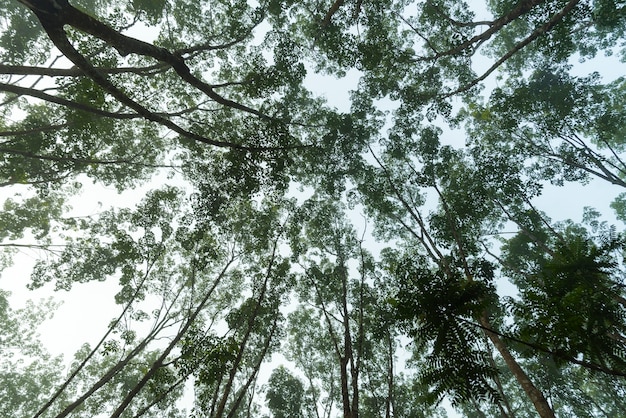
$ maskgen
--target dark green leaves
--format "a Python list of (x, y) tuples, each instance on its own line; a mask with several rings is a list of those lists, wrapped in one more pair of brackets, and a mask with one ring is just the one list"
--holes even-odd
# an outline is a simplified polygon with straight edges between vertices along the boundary
[(486, 399), (495, 402), (500, 397), (489, 381), (497, 375), (489, 361), (490, 352), (486, 350), (480, 337), (481, 330), (477, 323), (486, 310), (492, 303), (494, 291), (490, 284), (492, 274), (490, 266), (480, 270), (486, 277), (476, 276), (477, 281), (468, 281), (456, 272), (447, 275), (445, 271), (429, 269), (423, 259), (405, 259), (398, 265), (396, 275), (399, 285), (398, 293), (392, 301), (395, 313), (402, 327), (415, 339), (416, 351), (420, 356), (424, 355), (423, 364), (419, 374), (422, 383), (431, 387), (431, 401), (438, 403), (447, 394), (452, 397), (452, 402), (456, 404), (475, 399)]
[(558, 242), (554, 251), (535, 269), (529, 270), (520, 293), (520, 301), (512, 301), (513, 314), (518, 318), (518, 331), (521, 339), (534, 342), (551, 350), (555, 355), (555, 360), (561, 362), (571, 358), (581, 358), (585, 361), (622, 372), (626, 371), (623, 358), (626, 348), (617, 336), (623, 335), (626, 330), (626, 313), (622, 304), (621, 290), (622, 282), (616, 267), (615, 251), (623, 246), (621, 239), (614, 237), (599, 245), (589, 238), (574, 231), (568, 231), (564, 241)]
[(285, 367), (281, 366), (273, 370), (268, 382), (268, 388), (266, 396), (268, 407), (272, 413), (274, 418), (296, 418), (302, 415), (302, 407), (304, 392), (303, 386), (299, 379), (291, 374)]

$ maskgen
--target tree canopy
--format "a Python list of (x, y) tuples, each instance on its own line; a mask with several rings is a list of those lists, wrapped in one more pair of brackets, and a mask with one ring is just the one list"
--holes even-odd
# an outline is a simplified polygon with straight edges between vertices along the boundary
[[(63, 356), (51, 352), (36, 331), (57, 307), (53, 300), (16, 309), (0, 280), (0, 409), (6, 416), (61, 417), (444, 417), (452, 411), (470, 417), (622, 416), (626, 413), (626, 301), (624, 263), (626, 244), (626, 81), (621, 75), (626, 54), (626, 2), (613, 0), (337, 0), (333, 1), (227, 0), (0, 0), (0, 105), (1, 269), (20, 262), (24, 250), (35, 260), (19, 279), (19, 287), (48, 290), (71, 300), (77, 287), (89, 282), (117, 290), (100, 339)], [(99, 212), (79, 213), (85, 190), (115, 189), (121, 197), (103, 202)], [(327, 80), (345, 86), (345, 93), (323, 88)], [(545, 203), (555, 193), (565, 198), (557, 205)], [(350, 106), (337, 106), (341, 93)]]

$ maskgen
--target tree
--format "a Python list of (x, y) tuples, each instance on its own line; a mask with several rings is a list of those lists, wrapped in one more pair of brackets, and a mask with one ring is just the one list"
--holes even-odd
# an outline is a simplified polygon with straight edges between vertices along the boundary
[(526, 163), (525, 171), (531, 176), (560, 185), (565, 181), (587, 181), (591, 178), (600, 179), (624, 188), (624, 164), (619, 154), (623, 149), (621, 118), (621, 96), (623, 92), (623, 80), (619, 79), (605, 84), (599, 83), (600, 77), (597, 73), (584, 77), (576, 77), (568, 74), (567, 68), (549, 67), (536, 70), (527, 80), (508, 80), (505, 86), (494, 90), (488, 100), (488, 105), (472, 102), (468, 108), (471, 137), (478, 148), (502, 155), (514, 154), (516, 159), (523, 158)]
[[(185, 416), (181, 401), (185, 387), (193, 386), (192, 417), (296, 416), (329, 417), (446, 415), (438, 405), (444, 398), (469, 416), (620, 414), (623, 388), (624, 350), (623, 232), (601, 223), (599, 214), (587, 208), (582, 223), (551, 221), (537, 202), (547, 183), (563, 187), (601, 180), (623, 188), (624, 80), (577, 74), (572, 59), (596, 60), (600, 54), (623, 54), (626, 7), (610, 0), (496, 0), (483, 3), (445, 0), (302, 1), (173, 1), (5, 0), (0, 2), (0, 184), (8, 196), (0, 212), (1, 267), (21, 248), (38, 251), (29, 286), (69, 291), (87, 281), (117, 286), (117, 310), (99, 342), (80, 347), (65, 371), (14, 318), (36, 327), (32, 314), (1, 309), (8, 297), (1, 293), (0, 314), (18, 348), (30, 349), (28, 365), (8, 359), (6, 380), (24, 382), (25, 393), (2, 392), (11, 408), (30, 416)], [(70, 215), (70, 204), (89, 183), (137, 194), (141, 201), (82, 216)], [(348, 111), (340, 112), (311, 92), (310, 74), (357, 78)], [(282, 353), (291, 363), (264, 378), (272, 353)], [(373, 234), (356, 234), (354, 213), (361, 211)], [(618, 196), (612, 205), (624, 220), (624, 196)], [(515, 294), (502, 296), (500, 284), (511, 284)], [(27, 407), (23, 394), (37, 401)], [(40, 392), (30, 383), (42, 379)], [(140, 186), (149, 190), (141, 200)]]
[(18, 414), (23, 417), (33, 414), (38, 403), (44, 402), (54, 388), (64, 378), (60, 372), (63, 362), (62, 357), (52, 357), (45, 348), (39, 339), (36, 333), (37, 326), (51, 315), (56, 307), (51, 301), (43, 301), (38, 306), (31, 302), (23, 309), (14, 310), (10, 307), (8, 299), (10, 295), (3, 290), (0, 294), (0, 320), (2, 324), (0, 338), (0, 352), (2, 356), (0, 377), (2, 384), (0, 391), (1, 408), (3, 414)]
[[(436, 407), (423, 403), (410, 408), (408, 404), (419, 402), (425, 391), (423, 387), (415, 386), (412, 394), (405, 399), (401, 394), (407, 384), (397, 368), (396, 356), (404, 354), (397, 341), (400, 334), (391, 310), (385, 298), (388, 292), (385, 286), (389, 279), (378, 267), (373, 256), (366, 251), (336, 200), (329, 197), (314, 196), (301, 206), (290, 235), (294, 254), (303, 270), (297, 289), (300, 305), (290, 316), (289, 339), (289, 356), (304, 373), (309, 382), (313, 408), (318, 416), (332, 416), (334, 402), (344, 417), (373, 416), (394, 417), (402, 411), (410, 410), (417, 416), (429, 416), (438, 412)], [(327, 384), (315, 383), (318, 378)], [(320, 404), (323, 413), (317, 412)]]
[[(304, 227), (304, 237), (295, 236), (295, 254), (303, 259), (304, 276), (299, 290), (301, 302), (313, 305), (318, 311), (318, 325), (322, 326), (332, 346), (332, 361), (338, 369), (340, 400), (341, 409), (345, 418), (359, 418), (360, 394), (361, 365), (363, 361), (364, 319), (363, 296), (367, 291), (365, 266), (361, 264), (361, 278), (359, 282), (350, 279), (348, 263), (354, 252), (354, 243), (350, 228), (340, 216), (341, 210), (334, 205), (325, 203), (326, 199), (311, 199), (303, 207), (295, 227)], [(300, 255), (298, 249), (305, 247), (308, 251)], [(319, 257), (319, 261), (312, 259)]]
[(302, 383), (298, 378), (294, 376), (283, 366), (280, 366), (272, 372), (268, 383), (269, 387), (266, 394), (267, 402), (273, 417), (277, 418), (298, 417), (302, 416), (302, 405), (304, 390)]
[[(0, 184), (6, 186), (26, 184), (46, 195), (52, 188), (72, 192), (65, 186), (84, 173), (95, 181), (123, 190), (136, 187), (162, 168), (180, 170), (189, 160), (187, 152), (195, 153), (197, 161), (227, 164), (232, 178), (242, 178), (251, 188), (265, 176), (275, 179), (274, 186), (285, 186), (287, 161), (305, 156), (325, 119), (323, 105), (303, 88), (304, 66), (298, 58), (298, 46), (289, 39), (275, 13), (281, 12), (262, 5), (251, 7), (245, 4), (217, 3), (206, 9), (198, 3), (84, 2), (75, 6), (67, 1), (2, 2), (2, 14), (7, 16), (0, 72), (3, 78), (0, 89), (4, 93), (1, 150), (3, 158)], [(153, 44), (123, 34), (139, 24), (153, 33)], [(257, 46), (252, 45), (256, 28), (264, 21), (272, 21), (273, 28)], [(26, 116), (12, 121), (9, 114), (22, 111)], [(207, 82), (205, 77), (216, 78), (217, 82)], [(52, 46), (62, 54), (52, 55)], [(272, 57), (263, 56), (269, 50)]]
[(578, 361), (587, 367), (623, 376), (625, 371), (623, 362), (624, 338), (625, 331), (623, 285), (620, 272), (615, 268), (621, 261), (620, 249), (623, 245), (621, 238), (617, 236), (614, 229), (599, 224), (596, 212), (587, 211), (586, 222), (594, 225), (595, 238), (584, 226), (566, 222), (555, 230), (540, 224), (534, 230), (544, 229), (542, 241), (524, 235), (511, 238), (504, 248), (503, 267), (510, 273), (514, 283), (519, 283), (520, 297), (510, 301), (511, 309), (516, 318), (517, 333), (522, 339), (532, 341), (540, 346), (548, 348), (558, 363), (564, 360)]

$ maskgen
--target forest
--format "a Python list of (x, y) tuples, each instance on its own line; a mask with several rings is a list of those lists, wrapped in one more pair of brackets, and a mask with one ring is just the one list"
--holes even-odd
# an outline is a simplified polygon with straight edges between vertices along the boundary
[[(626, 0), (0, 0), (0, 417), (243, 418), (626, 417), (626, 78)], [(42, 335), (62, 302), (72, 303), (87, 286), (111, 297), (103, 321), (86, 327), (100, 336), (63, 353), (54, 352)], [(52, 297), (17, 305), (10, 288)]]

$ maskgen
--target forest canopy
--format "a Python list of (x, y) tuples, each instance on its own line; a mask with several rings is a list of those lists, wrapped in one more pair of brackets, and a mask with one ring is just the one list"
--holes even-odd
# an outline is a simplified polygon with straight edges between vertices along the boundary
[[(0, 281), (0, 415), (23, 417), (315, 417), (443, 417), (453, 413), (469, 417), (626, 417), (626, 285), (623, 259), (626, 248), (626, 80), (622, 76), (626, 54), (626, 2), (615, 0), (348, 0), (131, 0), (0, 0), (0, 250), (0, 268), (7, 269), (27, 256), (34, 261), (17, 279), (19, 288), (47, 289), (54, 299), (15, 308), (4, 276)], [(64, 357), (50, 351), (37, 332), (62, 299), (71, 300), (86, 282), (116, 291), (98, 342), (86, 342)], [(102, 187), (119, 192), (97, 212), (79, 213), (81, 196)], [(323, 86), (328, 81), (347, 87), (345, 97)], [(546, 204), (550, 192), (566, 197), (558, 206)], [(563, 214), (570, 205), (580, 209), (575, 219)]]

